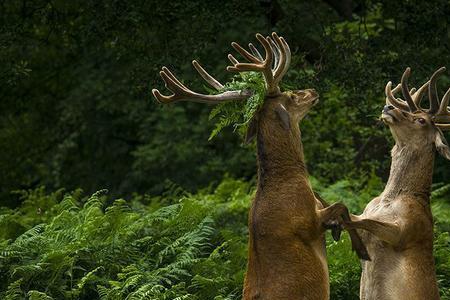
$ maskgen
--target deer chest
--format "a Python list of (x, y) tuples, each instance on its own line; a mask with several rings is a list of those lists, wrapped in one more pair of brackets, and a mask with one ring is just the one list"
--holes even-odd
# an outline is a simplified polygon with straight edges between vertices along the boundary
[(309, 235), (313, 232), (316, 232), (319, 227), (315, 206), (315, 202), (313, 202), (309, 205), (305, 205), (294, 201), (285, 201), (281, 204), (274, 201), (270, 202), (265, 199), (255, 199), (250, 212), (249, 219), (249, 229), (260, 238), (269, 237), (288, 237)]

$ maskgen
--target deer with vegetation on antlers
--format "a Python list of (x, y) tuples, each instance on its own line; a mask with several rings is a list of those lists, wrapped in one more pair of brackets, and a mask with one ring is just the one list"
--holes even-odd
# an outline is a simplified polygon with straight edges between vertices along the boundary
[[(352, 216), (352, 222), (345, 224), (346, 228), (361, 229), (360, 233), (373, 261), (362, 262), (362, 274), (360, 292), (361, 300), (396, 300), (400, 299), (419, 300), (431, 300), (440, 299), (435, 273), (433, 254), (433, 220), (430, 205), (430, 197), (434, 159), (436, 150), (446, 158), (450, 160), (450, 150), (441, 131), (450, 129), (450, 114), (447, 107), (450, 99), (450, 88), (444, 95), (440, 104), (436, 87), (438, 76), (444, 72), (445, 68), (439, 69), (431, 76), (430, 80), (417, 90), (408, 88), (409, 68), (407, 68), (402, 77), (400, 84), (392, 90), (392, 82), (388, 83), (385, 90), (386, 96), (386, 105), (383, 110), (381, 118), (389, 127), (396, 143), (392, 150), (392, 161), (389, 179), (383, 193), (368, 204), (361, 216)], [(425, 110), (419, 106), (426, 90), (429, 94), (430, 108)], [(395, 97), (394, 94), (401, 90), (404, 100)]]
[[(246, 141), (256, 137), (258, 170), (258, 182), (256, 194), (249, 215), (249, 244), (248, 263), (243, 292), (243, 299), (316, 299), (324, 300), (329, 298), (328, 270), (326, 257), (324, 231), (329, 222), (341, 215), (344, 219), (349, 220), (348, 211), (344, 205), (337, 203), (325, 208), (315, 196), (310, 185), (305, 165), (299, 125), (300, 121), (318, 101), (319, 95), (314, 89), (280, 92), (279, 83), (290, 66), (291, 54), (288, 43), (274, 32), (271, 37), (255, 36), (265, 49), (265, 57), (250, 43), (251, 53), (236, 43), (232, 43), (232, 47), (250, 62), (241, 63), (231, 54), (227, 56), (233, 65), (226, 68), (232, 72), (262, 72), (265, 82), (266, 98), (262, 107), (254, 117), (247, 132)], [(155, 89), (151, 92), (160, 103), (169, 103), (183, 100), (206, 103), (218, 103), (223, 101), (244, 100), (252, 95), (252, 91), (228, 91), (213, 95), (204, 95), (192, 91), (180, 82), (166, 67), (160, 73), (167, 86), (174, 94), (166, 97)], [(193, 60), (193, 65), (205, 81), (220, 92), (224, 87), (203, 69), (197, 62)], [(367, 259), (367, 252), (355, 230), (349, 230), (353, 246), (361, 258)]]

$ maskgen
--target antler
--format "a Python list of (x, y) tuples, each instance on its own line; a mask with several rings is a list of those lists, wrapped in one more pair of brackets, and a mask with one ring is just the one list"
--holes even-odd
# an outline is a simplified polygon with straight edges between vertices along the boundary
[(428, 89), (428, 87), (430, 83), (430, 81), (428, 81), (424, 84), (417, 90), (414, 88), (413, 87), (410, 91), (411, 95), (413, 98), (413, 100), (417, 107), (420, 107), (421, 100), (422, 100), (425, 93)]
[[(172, 74), (168, 68), (163, 67), (160, 75), (164, 81), (167, 88), (174, 93), (172, 95), (166, 96), (161, 94), (158, 89), (153, 89), (152, 93), (159, 102), (164, 104), (181, 101), (189, 101), (203, 103), (217, 103), (234, 100), (242, 100), (246, 99), (252, 95), (252, 91), (244, 90), (227, 91), (213, 95), (208, 95), (197, 93), (191, 90), (184, 85)], [(201, 76), (210, 86), (219, 91), (224, 87), (223, 85), (204, 70), (198, 62), (194, 60), (192, 63), (194, 67)]]
[[(395, 94), (401, 90), (402, 86), (403, 85), (399, 84), (392, 90), (392, 82), (388, 82), (387, 86), (386, 87), (386, 95), (390, 94), (390, 99), (387, 95), (386, 102), (386, 104), (391, 104), (396, 101), (397, 101), (397, 106), (405, 110), (409, 110), (409, 108), (408, 104), (404, 101), (400, 99), (394, 97)], [(413, 100), (413, 101), (417, 107), (420, 107), (421, 100), (422, 100), (425, 93), (428, 89), (429, 81), (424, 84), (418, 89), (416, 91), (416, 88), (411, 88), (410, 93)]]
[(228, 57), (233, 66), (228, 66), (226, 70), (233, 72), (237, 72), (254, 71), (263, 73), (266, 85), (268, 95), (273, 96), (278, 95), (280, 92), (279, 84), (289, 67), (291, 59), (291, 52), (287, 43), (283, 37), (279, 37), (274, 31), (271, 37), (264, 38), (260, 33), (256, 34), (256, 37), (263, 47), (265, 51), (265, 57), (263, 58), (259, 51), (250, 42), (249, 47), (252, 53), (249, 52), (235, 42), (232, 43), (232, 47), (246, 59), (250, 63), (240, 63), (233, 55), (229, 54)]
[[(403, 74), (401, 79), (401, 83), (392, 91), (392, 83), (393, 82), (389, 81), (385, 89), (385, 93), (390, 103), (399, 108), (406, 111), (415, 112), (419, 109), (416, 102), (420, 102), (421, 98), (423, 94), (423, 85), (415, 94), (414, 98), (409, 90), (408, 85), (408, 81), (411, 71), (408, 66)], [(395, 97), (394, 93), (398, 91), (401, 87), (402, 94), (405, 100), (400, 99)]]
[[(441, 75), (445, 70), (445, 66), (436, 71), (433, 75), (430, 80), (429, 92), (430, 102), (434, 103), (434, 110), (435, 108), (434, 115), (435, 125), (439, 128), (443, 130), (450, 130), (450, 113), (448, 109), (448, 106), (450, 98), (450, 88), (447, 90), (439, 104), (436, 82), (437, 82), (437, 77)], [(430, 111), (431, 113), (431, 108)]]
[(445, 67), (441, 67), (441, 68), (434, 72), (430, 79), (429, 92), (429, 94), (430, 108), (428, 112), (433, 115), (437, 113), (440, 107), (439, 102), (437, 88), (437, 80), (440, 75), (444, 72), (446, 68)]
[(386, 104), (392, 104), (401, 109), (410, 111), (409, 110), (409, 108), (405, 102), (401, 99), (395, 98), (394, 94), (401, 90), (401, 84), (398, 84), (392, 91), (392, 83), (393, 82), (389, 81), (386, 86), (385, 89), (386, 100)]
[[(446, 92), (441, 101), (439, 101), (437, 89), (437, 80), (439, 76), (443, 74), (446, 68), (443, 67), (434, 72), (430, 79), (417, 90), (413, 88), (409, 91), (408, 86), (408, 79), (410, 75), (410, 68), (408, 67), (402, 75), (401, 83), (399, 84), (392, 91), (392, 82), (388, 82), (385, 89), (386, 97), (386, 101), (403, 110), (414, 112), (421, 110), (420, 104), (426, 90), (428, 90), (430, 105), (430, 109), (423, 110), (432, 116), (435, 121), (435, 125), (442, 130), (450, 130), (450, 113), (448, 109), (448, 105), (450, 100), (450, 89)], [(401, 88), (405, 100), (395, 98), (394, 94), (400, 90)]]

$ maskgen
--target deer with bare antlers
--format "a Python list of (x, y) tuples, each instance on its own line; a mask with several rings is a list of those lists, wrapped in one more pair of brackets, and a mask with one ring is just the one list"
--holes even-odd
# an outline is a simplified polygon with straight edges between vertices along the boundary
[[(228, 57), (232, 64), (227, 70), (233, 72), (262, 72), (267, 92), (264, 104), (252, 120), (247, 133), (246, 141), (256, 137), (257, 146), (258, 180), (257, 192), (249, 214), (249, 249), (247, 270), (243, 292), (243, 299), (312, 299), (323, 300), (329, 298), (329, 287), (324, 234), (325, 228), (330, 221), (342, 214), (344, 219), (349, 220), (348, 211), (344, 205), (337, 203), (325, 208), (312, 191), (305, 165), (299, 125), (301, 120), (318, 101), (319, 95), (314, 89), (280, 92), (279, 83), (289, 68), (291, 57), (290, 48), (284, 39), (273, 32), (271, 37), (256, 36), (266, 52), (264, 58), (253, 44), (248, 44), (252, 54), (234, 42), (231, 46), (249, 62), (241, 63), (231, 53)], [(194, 92), (181, 83), (165, 66), (160, 74), (173, 95), (165, 96), (155, 89), (152, 92), (156, 99), (163, 104), (180, 101), (190, 101), (206, 103), (216, 103), (233, 100), (242, 101), (251, 96), (252, 92), (247, 90), (221, 92), (223, 86), (203, 69), (197, 62), (193, 60), (193, 65), (207, 83), (219, 91), (218, 95), (205, 95)], [(350, 235), (355, 249), (361, 258), (368, 259), (367, 253), (355, 230), (350, 230)]]
[[(346, 224), (345, 228), (361, 229), (360, 233), (373, 261), (362, 262), (362, 274), (360, 292), (361, 300), (396, 300), (400, 299), (419, 300), (431, 300), (440, 299), (435, 273), (433, 254), (433, 220), (430, 205), (430, 197), (435, 150), (449, 160), (450, 151), (441, 130), (450, 130), (450, 113), (447, 108), (450, 97), (450, 88), (439, 103), (436, 83), (439, 76), (444, 72), (445, 68), (438, 69), (425, 84), (417, 90), (408, 88), (409, 68), (407, 68), (401, 79), (401, 83), (392, 90), (392, 82), (388, 83), (385, 90), (386, 96), (386, 105), (383, 110), (381, 118), (389, 127), (396, 143), (392, 150), (392, 161), (389, 179), (383, 193), (368, 204), (361, 216), (352, 216), (352, 222)], [(430, 103), (429, 109), (421, 108), (420, 103), (427, 90)], [(404, 100), (393, 96), (401, 90)]]

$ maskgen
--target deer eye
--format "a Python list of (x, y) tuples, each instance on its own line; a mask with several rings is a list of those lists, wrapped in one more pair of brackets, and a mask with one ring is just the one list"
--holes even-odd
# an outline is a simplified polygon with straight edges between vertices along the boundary
[(414, 121), (416, 121), (422, 125), (426, 124), (426, 120), (423, 118), (418, 118)]

